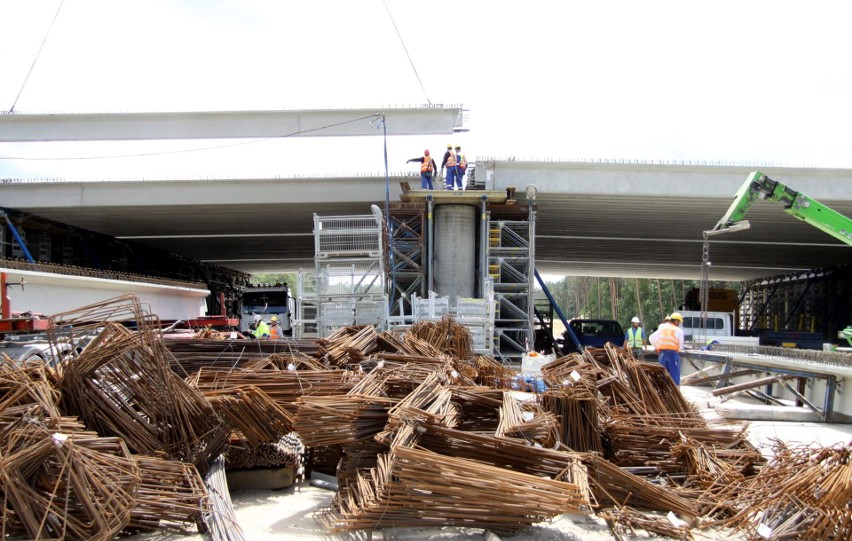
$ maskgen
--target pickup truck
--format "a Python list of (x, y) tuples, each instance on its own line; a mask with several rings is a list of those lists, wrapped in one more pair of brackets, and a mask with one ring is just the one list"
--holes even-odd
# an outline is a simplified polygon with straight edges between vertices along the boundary
[(620, 347), (623, 345), (625, 333), (618, 321), (606, 319), (573, 319), (568, 322), (568, 326), (563, 335), (563, 354), (579, 352), (588, 347), (603, 347), (605, 343), (610, 342)]

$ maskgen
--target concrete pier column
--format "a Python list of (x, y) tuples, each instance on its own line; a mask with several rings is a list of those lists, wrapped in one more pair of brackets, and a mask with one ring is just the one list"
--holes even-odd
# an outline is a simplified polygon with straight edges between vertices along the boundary
[(455, 305), (458, 297), (475, 297), (475, 264), (476, 258), (475, 245), (477, 208), (473, 206), (444, 204), (435, 207), (434, 284), (436, 293), (441, 296), (449, 296), (451, 305)]

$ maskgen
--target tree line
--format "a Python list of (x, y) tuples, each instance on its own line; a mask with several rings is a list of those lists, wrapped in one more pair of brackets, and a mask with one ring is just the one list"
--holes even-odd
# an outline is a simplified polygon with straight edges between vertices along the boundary
[[(699, 280), (686, 280), (571, 276), (567, 276), (558, 282), (547, 282), (547, 286), (559, 306), (567, 318), (615, 319), (624, 325), (637, 315), (647, 328), (656, 327), (670, 312), (682, 309), (688, 290), (701, 287)], [(708, 287), (740, 290), (739, 282), (711, 281)], [(543, 291), (536, 291), (536, 300), (545, 298)]]

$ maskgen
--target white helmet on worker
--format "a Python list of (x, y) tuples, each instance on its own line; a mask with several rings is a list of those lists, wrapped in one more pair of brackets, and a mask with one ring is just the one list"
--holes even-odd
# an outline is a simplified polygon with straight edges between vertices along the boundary
[(671, 320), (676, 320), (682, 322), (683, 320), (683, 316), (678, 312), (674, 312), (669, 316)]
[(640, 323), (640, 319), (638, 317), (634, 316), (631, 321), (631, 323)]
[(262, 320), (262, 316), (260, 315), (255, 315), (253, 319), (254, 323), (257, 324), (261, 322)]

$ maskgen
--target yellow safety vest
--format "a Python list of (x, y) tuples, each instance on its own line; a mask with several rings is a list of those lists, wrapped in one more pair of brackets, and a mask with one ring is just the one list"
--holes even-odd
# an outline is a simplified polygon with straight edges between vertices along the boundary
[(464, 170), (467, 166), (467, 163), (466, 158), (463, 154), (459, 154), (458, 157), (459, 163), (459, 167)]
[(643, 332), (642, 327), (638, 327), (634, 329), (631, 325), (627, 332), (628, 338), (628, 345), (631, 347), (638, 348), (642, 347), (643, 343)]

